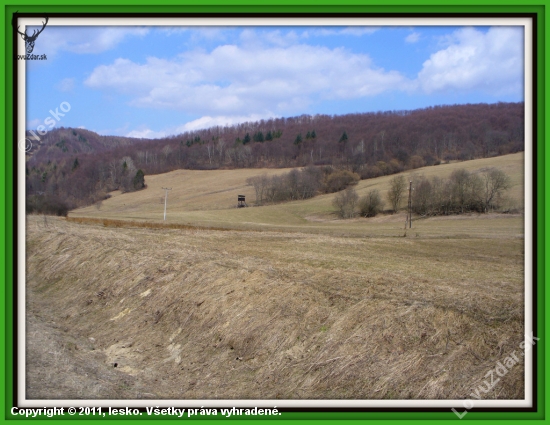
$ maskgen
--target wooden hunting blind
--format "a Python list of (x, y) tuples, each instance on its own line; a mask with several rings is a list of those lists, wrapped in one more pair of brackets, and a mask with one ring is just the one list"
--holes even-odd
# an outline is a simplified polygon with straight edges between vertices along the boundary
[(240, 208), (245, 207), (247, 206), (245, 200), (245, 195), (238, 195), (238, 203), (237, 207)]

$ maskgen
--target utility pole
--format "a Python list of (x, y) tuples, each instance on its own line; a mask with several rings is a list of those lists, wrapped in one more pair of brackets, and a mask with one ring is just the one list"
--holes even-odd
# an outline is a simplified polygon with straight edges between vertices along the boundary
[(408, 210), (409, 220), (409, 228), (412, 228), (412, 181), (410, 181), (409, 188)]
[(165, 190), (165, 197), (164, 214), (164, 222), (166, 219), (166, 215), (167, 201), (168, 191), (173, 189), (171, 188), (163, 188), (161, 189)]

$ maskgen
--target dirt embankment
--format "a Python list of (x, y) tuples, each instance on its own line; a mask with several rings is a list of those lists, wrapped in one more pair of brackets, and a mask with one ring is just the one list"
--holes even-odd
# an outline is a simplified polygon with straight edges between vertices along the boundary
[[(508, 249), (489, 250), (494, 241), (406, 240), (350, 239), (317, 235), (178, 229), (107, 228), (52, 219), (47, 224), (37, 217), (27, 217), (27, 395), (32, 398), (290, 399), (295, 398), (328, 399), (416, 399), (467, 398), (494, 365), (518, 347), (523, 337), (522, 241), (507, 240)], [(516, 365), (485, 398), (524, 398), (523, 365)]]

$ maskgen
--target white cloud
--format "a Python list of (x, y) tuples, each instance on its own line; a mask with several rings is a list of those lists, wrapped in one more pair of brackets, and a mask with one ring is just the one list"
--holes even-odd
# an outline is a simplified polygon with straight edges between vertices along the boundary
[(131, 105), (152, 108), (176, 108), (195, 115), (212, 116), (286, 115), (303, 112), (309, 105), (319, 100), (330, 99), (349, 99), (376, 95), (388, 90), (405, 90), (411, 87), (411, 82), (398, 72), (385, 70), (375, 67), (367, 54), (356, 54), (340, 48), (330, 49), (326, 47), (294, 44), (287, 47), (221, 45), (210, 52), (198, 51), (186, 52), (171, 60), (148, 57), (145, 63), (139, 64), (126, 59), (117, 59), (111, 64), (96, 67), (85, 82), (88, 87), (127, 94), (132, 97)]
[(380, 29), (379, 27), (369, 26), (370, 27), (366, 27), (352, 26), (354, 27), (349, 27), (342, 29), (339, 33), (344, 35), (348, 35), (359, 36), (368, 35), (372, 34)]
[[(36, 53), (45, 53), (50, 56), (54, 56), (59, 51), (67, 51), (84, 54), (91, 54), (100, 53), (112, 49), (128, 37), (142, 37), (148, 33), (150, 29), (139, 27), (74, 27), (48, 26), (40, 35), (36, 43)], [(29, 27), (29, 32), (36, 27)]]
[(27, 121), (26, 126), (27, 129), (34, 129), (38, 126), (43, 124), (43, 120), (37, 119), (32, 119), (34, 120)]
[(380, 29), (380, 27), (370, 26), (352, 26), (341, 28), (342, 27), (327, 28), (313, 29), (304, 31), (301, 35), (306, 38), (313, 36), (324, 36), (345, 35), (349, 35), (359, 37), (364, 35), (368, 35), (372, 34)]
[(246, 28), (242, 30), (239, 36), (240, 41), (246, 46), (276, 46), (283, 47), (297, 44), (302, 40), (314, 37), (348, 36), (359, 37), (372, 34), (380, 29), (379, 27), (369, 26), (352, 26), (350, 27), (332, 27), (316, 28), (314, 27), (306, 29), (300, 28), (293, 29), (259, 30), (256, 28)]
[[(125, 122), (121, 127), (115, 128), (105, 128), (101, 129), (95, 128), (90, 128), (89, 130), (97, 133), (101, 135), (116, 135), (123, 136), (127, 134), (129, 130), (130, 126), (130, 122)], [(139, 128), (141, 130), (145, 128), (145, 126), (143, 126)]]
[(211, 128), (217, 126), (223, 127), (245, 122), (256, 122), (263, 119), (276, 118), (278, 117), (271, 114), (266, 115), (253, 114), (245, 116), (204, 116), (181, 125), (167, 128), (157, 131), (152, 130), (144, 126), (126, 133), (126, 137), (145, 138), (161, 138), (173, 135), (181, 134), (185, 132)]
[(217, 116), (213, 117), (209, 116), (204, 116), (198, 119), (189, 122), (181, 126), (177, 127), (175, 131), (174, 131), (169, 134), (179, 134), (186, 131), (191, 131), (219, 126), (222, 127), (244, 122), (256, 122), (263, 119), (276, 118), (276, 116), (268, 114), (268, 115), (251, 114), (247, 116)]
[(168, 136), (166, 135), (168, 134), (163, 131), (159, 131), (159, 132), (146, 128), (142, 128), (142, 129), (130, 131), (130, 132), (126, 134), (126, 137), (141, 138), (146, 138), (150, 139), (161, 138)]
[(227, 27), (198, 27), (179, 26), (175, 27), (160, 27), (156, 30), (167, 37), (185, 34), (189, 35), (189, 41), (192, 43), (198, 43), (205, 40), (212, 41), (221, 41), (226, 39), (228, 31)]
[(424, 92), (429, 94), (436, 92), (477, 90), (497, 96), (507, 94), (521, 95), (523, 91), (524, 62), (523, 39), (523, 28), (505, 27), (492, 27), (486, 33), (472, 28), (466, 28), (458, 30), (448, 39), (449, 46), (433, 54), (424, 62), (423, 67), (418, 76), (418, 84)]
[(287, 31), (276, 30), (268, 31), (262, 31), (260, 32), (253, 29), (244, 29), (241, 33), (239, 39), (248, 47), (256, 46), (258, 48), (261, 46), (270, 46), (285, 47), (299, 43), (300, 38), (307, 38), (302, 32), (300, 34), (293, 30)]
[(420, 33), (414, 32), (413, 32), (406, 37), (405, 40), (407, 43), (415, 43), (419, 41), (420, 37)]
[[(523, 34), (520, 28), (496, 27), (483, 31), (472, 28), (463, 28), (442, 39), (438, 50), (425, 61), (417, 79), (411, 80), (396, 70), (385, 70), (376, 66), (367, 54), (353, 52), (347, 49), (300, 44), (298, 40), (309, 37), (307, 31), (346, 33), (372, 32), (378, 28), (336, 28), (282, 31), (277, 29), (269, 31), (247, 28), (239, 32), (239, 44), (222, 44), (210, 51), (199, 49), (183, 52), (171, 59), (149, 57), (141, 62), (120, 58), (109, 64), (96, 66), (84, 83), (89, 87), (102, 90), (112, 96), (123, 94), (128, 97), (130, 106), (145, 108), (179, 110), (198, 119), (185, 124), (157, 131), (145, 127), (132, 130), (128, 128), (119, 133), (134, 137), (154, 138), (219, 125), (231, 125), (239, 122), (304, 113), (312, 105), (329, 100), (345, 100), (371, 97), (393, 91), (407, 94), (482, 91), (494, 96), (505, 94), (521, 94), (523, 87)], [(405, 40), (410, 43), (418, 41), (422, 35), (412, 30)], [(212, 37), (222, 34), (212, 31)]]
[(56, 85), (56, 87), (59, 91), (66, 92), (72, 92), (75, 86), (75, 80), (72, 78), (66, 78), (62, 80)]

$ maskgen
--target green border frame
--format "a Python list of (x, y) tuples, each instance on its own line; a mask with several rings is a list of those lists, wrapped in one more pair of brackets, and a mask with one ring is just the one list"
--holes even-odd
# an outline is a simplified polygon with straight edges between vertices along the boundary
[[(112, 13), (169, 14), (176, 13), (197, 14), (246, 14), (255, 13), (284, 14), (289, 13), (344, 14), (470, 14), (474, 13), (499, 14), (535, 14), (537, 19), (536, 47), (537, 69), (536, 94), (536, 155), (534, 162), (536, 169), (535, 183), (533, 196), (537, 203), (534, 254), (536, 258), (537, 296), (535, 300), (537, 311), (536, 336), (542, 338), (535, 347), (536, 352), (537, 388), (537, 412), (484, 412), (473, 409), (461, 421), (484, 420), (506, 420), (517, 421), (530, 420), (545, 421), (545, 399), (548, 374), (545, 366), (546, 352), (545, 348), (547, 335), (545, 323), (545, 261), (550, 259), (545, 252), (547, 231), (545, 224), (545, 213), (548, 202), (546, 191), (547, 178), (544, 166), (547, 162), (545, 122), (549, 117), (546, 108), (548, 93), (545, 75), (548, 59), (545, 54), (548, 36), (548, 25), (546, 19), (546, 6), (550, 4), (550, 0), (534, 0), (527, 4), (517, 0), (487, 0), (482, 4), (475, 0), (343, 0), (297, 0), (271, 0), (267, 1), (255, 0), (156, 0), (120, 0), (115, 4), (110, 0), (80, 0), (78, 5), (72, 0), (51, 0), (48, 5), (30, 0), (4, 0), (0, 15), (4, 27), (0, 37), (0, 69), (3, 75), (0, 91), (4, 99), (0, 116), (0, 128), (4, 128), (5, 146), (0, 155), (4, 165), (4, 180), (0, 187), (0, 235), (4, 242), (1, 247), (0, 269), (4, 271), (4, 292), (0, 291), (0, 301), (5, 307), (0, 328), (0, 357), (3, 361), (0, 370), (0, 376), (4, 383), (0, 390), (1, 409), (0, 420), (25, 420), (10, 413), (14, 398), (12, 393), (13, 371), (13, 269), (14, 206), (13, 177), (14, 135), (12, 102), (14, 93), (12, 85), (13, 69), (13, 40), (11, 18), (14, 12), (47, 14), (60, 13)], [(408, 420), (460, 420), (451, 410), (442, 412), (284, 412), (277, 420), (355, 420), (393, 422)], [(141, 416), (132, 420), (174, 420), (174, 417), (155, 417)], [(232, 420), (244, 420), (248, 423), (257, 422), (256, 418), (239, 417)], [(70, 416), (51, 418), (55, 420), (78, 420)], [(110, 421), (111, 417), (100, 419), (90, 416), (85, 420)], [(43, 420), (47, 419), (42, 415), (36, 419)]]

